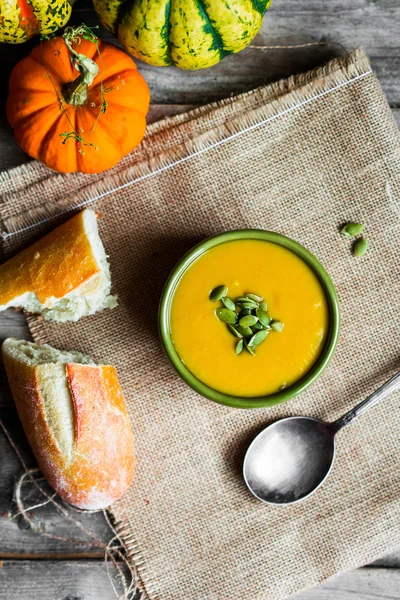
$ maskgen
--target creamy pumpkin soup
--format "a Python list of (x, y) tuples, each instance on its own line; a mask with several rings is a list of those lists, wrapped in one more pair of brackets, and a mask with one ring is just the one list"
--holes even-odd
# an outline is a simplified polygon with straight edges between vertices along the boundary
[(278, 244), (256, 240), (238, 240), (221, 244), (207, 251), (188, 268), (178, 284), (172, 301), (171, 314), (171, 333), (175, 347), (183, 363), (201, 381), (215, 390), (235, 396), (254, 397), (275, 393), (299, 380), (314, 364), (323, 348), (328, 329), (328, 306), (321, 284), (311, 269), (296, 255)]

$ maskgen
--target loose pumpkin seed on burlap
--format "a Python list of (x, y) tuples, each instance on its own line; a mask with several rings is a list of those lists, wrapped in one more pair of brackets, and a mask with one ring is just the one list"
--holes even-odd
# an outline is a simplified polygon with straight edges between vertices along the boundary
[(368, 241), (364, 238), (359, 238), (355, 243), (353, 248), (353, 252), (356, 257), (360, 257), (364, 256), (368, 249)]
[(354, 237), (362, 233), (364, 229), (363, 225), (359, 223), (348, 223), (342, 228), (341, 232), (343, 236), (349, 238)]

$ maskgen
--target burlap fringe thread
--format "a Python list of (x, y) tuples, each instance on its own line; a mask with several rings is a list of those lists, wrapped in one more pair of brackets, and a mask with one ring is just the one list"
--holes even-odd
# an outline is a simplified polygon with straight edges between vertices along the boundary
[[(23, 467), (24, 471), (14, 485), (14, 498), (19, 512), (7, 516), (11, 520), (21, 516), (31, 529), (43, 536), (81, 546), (89, 545), (103, 550), (106, 572), (115, 595), (118, 600), (140, 600), (140, 583), (136, 568), (131, 566), (126, 557), (127, 549), (120, 536), (111, 522), (106, 510), (102, 509), (96, 510), (81, 510), (64, 501), (59, 502), (55, 500), (57, 493), (50, 494), (38, 483), (46, 480), (41, 474), (40, 469), (29, 469), (8, 430), (0, 418), (0, 426)], [(92, 539), (88, 541), (56, 535), (48, 532), (37, 524), (32, 517), (32, 511), (49, 504), (53, 504), (59, 514)], [(80, 513), (103, 513), (108, 526), (113, 534), (112, 539), (106, 544), (78, 521), (72, 517), (69, 511)], [(27, 506), (23, 497), (23, 487), (28, 481), (35, 486), (44, 500), (35, 504)], [(117, 584), (114, 580), (113, 574), (110, 570), (110, 561), (114, 567), (118, 577), (119, 584), (123, 589), (122, 596), (117, 588)], [(127, 572), (122, 569), (123, 564)]]

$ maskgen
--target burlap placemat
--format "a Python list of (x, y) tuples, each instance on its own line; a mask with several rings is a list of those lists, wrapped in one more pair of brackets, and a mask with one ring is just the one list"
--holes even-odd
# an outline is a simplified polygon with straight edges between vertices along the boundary
[[(143, 583), (146, 598), (153, 600), (273, 600), (316, 584), (335, 573), (367, 563), (400, 545), (400, 459), (398, 437), (399, 395), (394, 395), (340, 434), (336, 464), (327, 483), (308, 501), (285, 509), (263, 505), (249, 494), (241, 478), (242, 459), (248, 444), (266, 423), (283, 415), (302, 414), (333, 420), (392, 375), (399, 366), (398, 319), (400, 283), (399, 257), (400, 138), (384, 96), (362, 50), (324, 68), (151, 126), (142, 146), (105, 176), (57, 175), (35, 162), (0, 176), (3, 249), (6, 256), (69, 216), (74, 209), (88, 205), (102, 212), (101, 234), (110, 257), (115, 292), (119, 297), (119, 308), (68, 325), (29, 321), (36, 340), (79, 350), (117, 366), (136, 432), (137, 474), (130, 491), (112, 510)], [(342, 311), (342, 331), (335, 357), (323, 376), (302, 396), (274, 409), (243, 411), (217, 405), (196, 395), (180, 381), (162, 352), (157, 334), (157, 308), (161, 289), (174, 263), (197, 241), (221, 231), (248, 226), (274, 230), (297, 239), (320, 259), (336, 284)], [(371, 248), (362, 260), (353, 258), (349, 243), (339, 236), (339, 225), (349, 220), (364, 222)]]

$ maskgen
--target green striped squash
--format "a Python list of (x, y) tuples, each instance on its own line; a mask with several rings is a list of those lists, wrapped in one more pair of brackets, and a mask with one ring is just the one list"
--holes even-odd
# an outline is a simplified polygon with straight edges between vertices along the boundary
[(67, 23), (71, 15), (72, 5), (72, 1), (68, 0), (0, 0), (0, 42), (11, 43), (20, 43), (24, 42), (36, 34), (49, 35), (54, 33), (61, 27)]
[(217, 63), (226, 55), (240, 51), (250, 43), (260, 29), (264, 15), (272, 0), (93, 0), (95, 9), (103, 25), (110, 31), (116, 35), (127, 50), (136, 57), (148, 63), (158, 66), (174, 65), (183, 69), (199, 69), (209, 67)]

